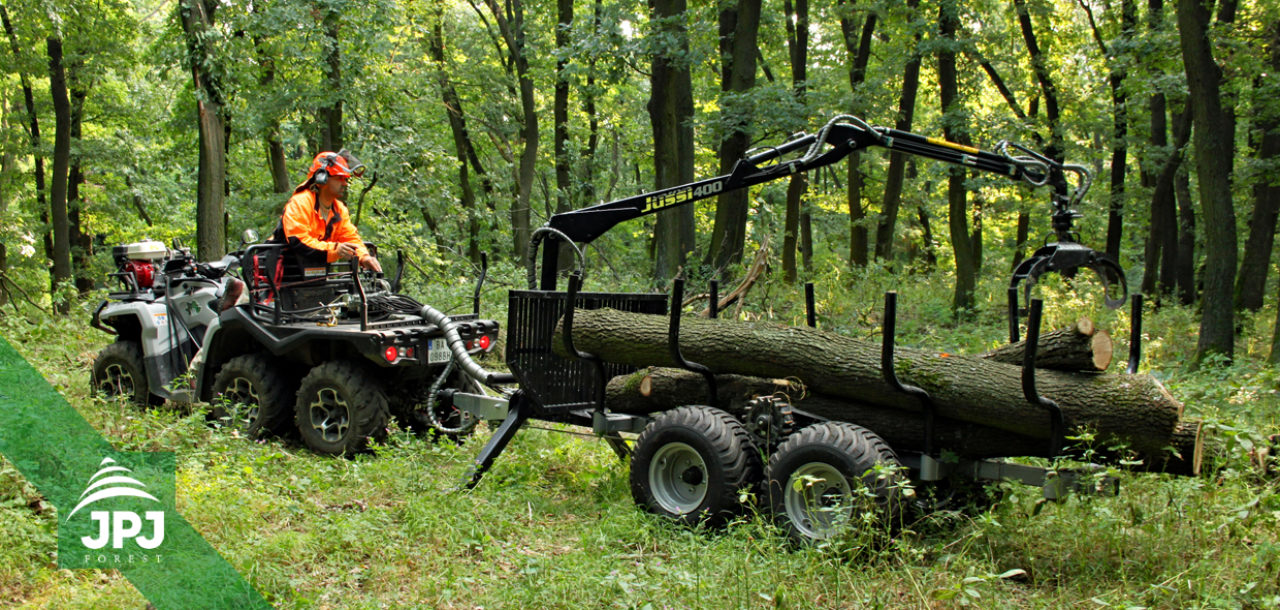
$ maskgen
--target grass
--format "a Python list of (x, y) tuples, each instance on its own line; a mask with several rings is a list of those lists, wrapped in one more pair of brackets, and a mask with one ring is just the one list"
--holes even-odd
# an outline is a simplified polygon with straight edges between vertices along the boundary
[[(1117, 497), (1072, 496), (1062, 503), (1044, 504), (1037, 489), (998, 483), (987, 490), (1000, 498), (987, 508), (914, 517), (883, 549), (860, 548), (853, 540), (793, 550), (777, 527), (754, 509), (719, 531), (678, 527), (634, 508), (626, 468), (600, 440), (542, 430), (523, 430), (475, 491), (456, 490), (488, 432), (482, 431), (462, 445), (438, 444), (396, 430), (374, 453), (347, 459), (320, 458), (290, 439), (249, 442), (230, 430), (207, 427), (201, 407), (192, 413), (166, 407), (144, 411), (88, 395), (88, 367), (107, 337), (87, 327), (88, 304), (69, 320), (34, 324), (11, 316), (0, 319), (0, 330), (99, 431), (121, 449), (177, 451), (179, 510), (270, 602), (280, 607), (582, 608), (1269, 608), (1280, 607), (1280, 491), (1276, 480), (1263, 478), (1248, 462), (1247, 451), (1280, 422), (1279, 375), (1252, 346), (1270, 337), (1246, 336), (1236, 365), (1190, 372), (1182, 367), (1196, 318), (1186, 310), (1168, 307), (1148, 315), (1145, 366), (1229, 441), (1210, 472), (1198, 479), (1126, 473)], [(116, 572), (56, 570), (56, 516), (10, 464), (0, 462), (0, 604), (72, 608), (143, 607), (146, 601)], [(817, 288), (822, 325), (857, 336), (876, 337), (884, 288), (901, 285), (899, 343), (972, 354), (1004, 340), (1002, 299), (982, 303), (972, 324), (945, 324), (948, 294), (926, 281), (906, 282), (875, 274), (860, 278), (834, 278)], [(747, 315), (792, 323), (803, 316), (799, 288), (764, 285)], [(1069, 322), (1084, 311), (1115, 331), (1118, 346), (1126, 346), (1126, 315), (1095, 311), (1082, 297), (1060, 296), (1045, 326)], [(1267, 333), (1273, 311), (1248, 319), (1252, 334)], [(994, 283), (979, 292), (999, 293)]]

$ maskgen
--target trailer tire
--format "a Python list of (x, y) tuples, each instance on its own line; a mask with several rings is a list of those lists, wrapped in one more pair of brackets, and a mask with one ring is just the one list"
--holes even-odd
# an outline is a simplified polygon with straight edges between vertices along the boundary
[(96, 393), (102, 393), (109, 397), (126, 396), (130, 402), (141, 407), (156, 406), (164, 404), (164, 398), (151, 393), (141, 347), (138, 342), (129, 340), (117, 340), (100, 350), (93, 364), (91, 376), (91, 389)]
[(739, 491), (759, 481), (763, 470), (759, 453), (743, 425), (723, 410), (705, 406), (686, 406), (658, 414), (637, 439), (631, 461), (630, 483), (633, 497), (637, 504), (652, 512), (692, 526), (704, 521), (709, 525), (718, 525), (740, 511)]
[(378, 382), (355, 363), (341, 361), (333, 361), (316, 366), (302, 380), (294, 406), (295, 422), (305, 444), (317, 453), (333, 455), (353, 454), (364, 449), (369, 439), (381, 440), (385, 437), (389, 411), (388, 401)]
[(778, 523), (796, 544), (828, 539), (856, 530), (868, 520), (871, 528), (861, 532), (869, 535), (869, 541), (878, 540), (891, 532), (902, 511), (902, 483), (905, 479), (897, 456), (882, 438), (865, 428), (844, 422), (824, 422), (806, 428), (788, 438), (770, 458), (765, 477), (770, 507)]
[(221, 366), (212, 386), (215, 407), (210, 411), (210, 418), (220, 420), (231, 415), (227, 406), (237, 404), (247, 408), (238, 415), (235, 425), (251, 438), (258, 438), (273, 433), (279, 434), (285, 432), (292, 413), (295, 394), (296, 378), (291, 383), (287, 375), (281, 374), (262, 353), (233, 357)]

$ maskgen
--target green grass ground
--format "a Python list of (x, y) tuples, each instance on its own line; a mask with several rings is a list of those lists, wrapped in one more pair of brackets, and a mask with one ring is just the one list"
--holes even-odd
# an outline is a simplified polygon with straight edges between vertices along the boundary
[[(204, 415), (165, 407), (144, 411), (88, 395), (91, 358), (109, 338), (87, 327), (87, 309), (62, 322), (31, 323), (9, 316), (0, 321), (2, 332), (94, 426), (120, 449), (177, 451), (179, 510), (271, 603), (284, 608), (954, 608), (1280, 608), (1280, 499), (1276, 480), (1259, 477), (1246, 452), (1280, 422), (1280, 371), (1259, 363), (1275, 311), (1248, 318), (1237, 365), (1190, 372), (1183, 367), (1195, 328), (1192, 312), (1170, 307), (1148, 317), (1146, 366), (1216, 431), (1227, 449), (1202, 478), (1125, 473), (1117, 497), (1074, 496), (1062, 503), (1043, 504), (1036, 489), (1001, 483), (986, 490), (1000, 498), (989, 507), (913, 518), (884, 548), (864, 549), (853, 538), (815, 548), (791, 549), (769, 518), (751, 513), (716, 532), (678, 527), (634, 508), (625, 467), (600, 440), (539, 429), (522, 431), (476, 491), (454, 491), (487, 433), (454, 447), (396, 432), (375, 453), (344, 460), (313, 455), (293, 440), (253, 442), (205, 425)], [(0, 604), (63, 608), (139, 608), (147, 604), (125, 579), (111, 571), (69, 571), (56, 569), (56, 516), (9, 463), (0, 461)], [(1001, 341), (1001, 311), (993, 298), (973, 325), (936, 324), (946, 301), (921, 287), (903, 289), (902, 342), (971, 352)], [(875, 336), (882, 286), (853, 292), (818, 292), (825, 325), (859, 336)], [(798, 318), (790, 288), (764, 287), (763, 304), (746, 313), (788, 322)], [(1125, 319), (1110, 319), (1123, 347)]]

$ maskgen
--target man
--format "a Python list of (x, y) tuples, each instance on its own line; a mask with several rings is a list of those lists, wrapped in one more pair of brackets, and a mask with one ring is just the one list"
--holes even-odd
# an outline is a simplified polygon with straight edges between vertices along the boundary
[(297, 187), (286, 205), (272, 240), (286, 243), (289, 251), (304, 265), (320, 265), (354, 258), (362, 268), (378, 272), (382, 271), (380, 264), (367, 250), (348, 214), (348, 210), (343, 202), (350, 177), (363, 175), (364, 167), (348, 151), (321, 152), (315, 158), (305, 181)]

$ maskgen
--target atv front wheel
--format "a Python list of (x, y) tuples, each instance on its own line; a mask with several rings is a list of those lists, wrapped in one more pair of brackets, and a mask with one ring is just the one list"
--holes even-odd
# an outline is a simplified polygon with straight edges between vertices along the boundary
[(235, 425), (253, 439), (272, 433), (280, 433), (285, 430), (292, 410), (293, 388), (287, 376), (276, 370), (263, 354), (250, 354), (232, 358), (222, 365), (214, 381), (212, 389), (216, 407), (209, 413), (212, 419), (231, 417)]
[(389, 411), (388, 401), (379, 384), (360, 367), (350, 362), (336, 361), (314, 367), (303, 379), (295, 403), (295, 421), (304, 443), (317, 453), (336, 455), (354, 453), (363, 449), (369, 437), (379, 440), (385, 437)]
[(101, 349), (92, 367), (91, 384), (95, 392), (105, 394), (108, 398), (124, 397), (134, 404), (144, 407), (163, 404), (164, 398), (150, 394), (149, 383), (144, 365), (142, 349), (136, 341), (119, 340)]

